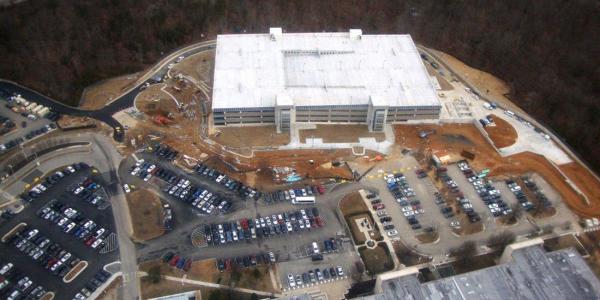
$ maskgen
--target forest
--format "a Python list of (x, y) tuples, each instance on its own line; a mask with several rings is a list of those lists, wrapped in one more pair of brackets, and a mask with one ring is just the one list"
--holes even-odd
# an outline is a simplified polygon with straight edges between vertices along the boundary
[(386, 33), (410, 33), (416, 42), (453, 55), (471, 66), (487, 71), (508, 82), (512, 90), (509, 96), (515, 103), (542, 122), (550, 126), (587, 160), (596, 170), (600, 170), (600, 152), (597, 141), (600, 136), (600, 2), (593, 0), (505, 1), (397, 0), (365, 1), (353, 0), (304, 0), (300, 1), (257, 0), (253, 1), (233, 0), (85, 0), (30, 0), (16, 5), (0, 8), (0, 78), (10, 79), (40, 91), (66, 104), (77, 105), (85, 87), (103, 79), (140, 71), (156, 62), (160, 57), (184, 45), (213, 38), (220, 33), (265, 32), (271, 27), (279, 26), (290, 32), (323, 31), (346, 31), (350, 28), (361, 28), (365, 34)]

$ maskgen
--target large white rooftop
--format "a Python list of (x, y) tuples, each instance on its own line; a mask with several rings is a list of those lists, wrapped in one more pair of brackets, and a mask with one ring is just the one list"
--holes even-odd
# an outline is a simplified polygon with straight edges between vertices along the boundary
[(378, 103), (386, 103), (390, 106), (440, 106), (433, 86), (410, 35), (364, 35), (358, 30), (335, 33), (282, 33), (272, 29), (270, 34), (245, 34), (219, 35), (217, 39), (216, 58), (213, 89), (213, 109), (251, 107), (274, 107), (278, 95), (285, 95), (297, 106), (342, 105), (367, 105), (371, 96), (376, 98)]

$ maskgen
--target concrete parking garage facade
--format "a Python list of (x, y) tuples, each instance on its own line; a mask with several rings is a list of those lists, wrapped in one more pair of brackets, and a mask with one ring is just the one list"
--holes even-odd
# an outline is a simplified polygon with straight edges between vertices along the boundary
[(416, 46), (409, 35), (363, 35), (361, 30), (352, 28), (349, 32), (329, 33), (283, 33), (281, 28), (271, 28), (269, 34), (247, 34), (219, 35), (217, 41), (212, 108), (213, 125), (225, 126), (275, 125), (278, 132), (289, 131), (294, 123), (339, 124), (367, 124), (370, 131), (382, 131), (385, 124), (438, 120), (441, 107), (433, 85), (419, 56)]

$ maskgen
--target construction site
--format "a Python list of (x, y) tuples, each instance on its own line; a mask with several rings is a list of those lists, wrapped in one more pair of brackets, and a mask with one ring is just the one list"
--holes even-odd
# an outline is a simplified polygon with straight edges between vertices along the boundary
[[(406, 124), (386, 125), (387, 132), (370, 132), (365, 125), (319, 124), (312, 126), (298, 126), (295, 132), (278, 133), (275, 126), (214, 127), (211, 120), (212, 102), (211, 98), (216, 49), (212, 49), (179, 59), (177, 63), (170, 65), (167, 74), (153, 84), (147, 85), (136, 97), (134, 107), (119, 112), (114, 116), (125, 126), (125, 146), (119, 146), (122, 153), (132, 153), (157, 142), (165, 143), (184, 154), (181, 165), (190, 167), (200, 161), (223, 168), (228, 175), (260, 188), (274, 188), (272, 170), (283, 167), (292, 168), (306, 180), (352, 180), (357, 175), (347, 168), (331, 167), (331, 162), (344, 161), (373, 166), (383, 163), (376, 156), (385, 160), (394, 159), (398, 150), (409, 149), (424, 167), (430, 166), (431, 156), (443, 157), (446, 164), (467, 158), (474, 167), (481, 170), (490, 169), (490, 178), (501, 178), (534, 172), (539, 174), (552, 185), (575, 212), (583, 216), (600, 214), (600, 184), (597, 177), (566, 153), (566, 162), (550, 157), (532, 147), (507, 155), (503, 150), (516, 146), (523, 129), (512, 126), (514, 119), (500, 112), (483, 108), (484, 101), (461, 81), (456, 74), (440, 67), (434, 68), (430, 56), (421, 55), (428, 74), (442, 104), (440, 119), (433, 124)], [(100, 106), (102, 96), (109, 103), (111, 91), (99, 92), (95, 89), (111, 84), (110, 90), (123, 90), (135, 80), (135, 74), (112, 82), (108, 81), (90, 89), (87, 99), (92, 99), (82, 107)], [(488, 74), (470, 77), (478, 79), (468, 82), (480, 89), (494, 92), (488, 97), (495, 97), (506, 92), (503, 83)], [(477, 73), (472, 69), (440, 52), (434, 51), (459, 72)], [(487, 115), (495, 122), (482, 128), (477, 123), (480, 114)], [(518, 112), (508, 100), (498, 98), (498, 102)], [(549, 147), (562, 152), (560, 146), (548, 140)]]

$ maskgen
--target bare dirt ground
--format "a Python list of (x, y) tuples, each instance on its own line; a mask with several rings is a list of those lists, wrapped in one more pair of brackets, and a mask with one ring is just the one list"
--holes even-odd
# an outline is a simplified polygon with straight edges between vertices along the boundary
[[(150, 268), (157, 265), (160, 266), (162, 275), (178, 277), (182, 277), (185, 275), (187, 279), (216, 283), (224, 285), (231, 285), (232, 271), (228, 271), (220, 272), (216, 267), (216, 260), (212, 259), (197, 261), (193, 262), (192, 266), (188, 272), (185, 272), (169, 265), (159, 260), (145, 262), (140, 265), (140, 270), (147, 272)], [(239, 281), (235, 283), (236, 287), (246, 288), (270, 292), (275, 292), (272, 282), (268, 273), (268, 268), (264, 266), (255, 268), (239, 269)]]
[(385, 272), (393, 269), (394, 263), (389, 250), (387, 244), (381, 241), (375, 249), (370, 249), (366, 247), (362, 247), (358, 249), (360, 256), (364, 263), (366, 269), (369, 273), (373, 275)]
[(156, 84), (149, 87), (140, 93), (137, 97), (135, 103), (138, 110), (151, 116), (158, 114), (167, 115), (171, 112), (177, 112), (178, 108), (176, 102), (166, 93), (161, 90), (164, 85), (160, 84)]
[(518, 134), (516, 130), (506, 121), (492, 114), (495, 126), (486, 126), (485, 130), (488, 134), (490, 138), (494, 143), (497, 148), (502, 148), (510, 146), (514, 144), (518, 138)]
[(247, 127), (240, 127), (220, 128), (216, 129), (219, 133), (213, 136), (212, 139), (222, 145), (235, 148), (252, 147), (278, 146), (288, 144), (290, 140), (289, 133), (285, 133), (277, 134), (275, 126), (249, 126)]
[[(592, 202), (591, 206), (586, 205), (581, 198), (560, 173), (545, 157), (531, 152), (526, 152), (506, 157), (501, 157), (472, 124), (447, 124), (443, 125), (421, 125), (417, 126), (405, 125), (399, 125), (395, 126), (396, 139), (400, 145), (411, 148), (417, 152), (417, 156), (428, 157), (424, 154), (446, 151), (454, 157), (460, 157), (461, 151), (466, 150), (474, 154), (476, 158), (468, 161), (474, 169), (479, 170), (487, 168), (491, 170), (489, 177), (506, 178), (512, 176), (520, 176), (527, 173), (538, 173), (551, 185), (555, 188), (562, 198), (576, 213), (586, 216), (600, 216), (600, 198), (589, 198)], [(436, 130), (435, 134), (431, 135), (426, 139), (419, 138), (417, 133), (421, 130)]]
[(83, 93), (79, 107), (86, 109), (100, 109), (106, 104), (132, 87), (138, 78), (139, 74), (144, 74), (141, 72), (133, 75), (129, 75), (108, 79), (86, 88)]
[(159, 198), (153, 193), (144, 189), (142, 189), (126, 194), (133, 225), (133, 239), (137, 241), (145, 241), (155, 238), (164, 234), (163, 212), (162, 205)]
[(58, 121), (57, 122), (60, 128), (70, 128), (74, 127), (87, 126), (99, 123), (95, 120), (87, 117), (79, 117), (66, 115), (62, 115)]
[[(591, 216), (600, 216), (600, 183), (593, 174), (576, 162), (571, 163), (562, 165), (559, 166), (560, 170), (564, 172), (581, 190), (585, 194), (592, 203), (592, 208), (588, 208), (591, 210), (588, 215)], [(581, 208), (585, 211), (585, 206)]]
[(210, 76), (214, 67), (213, 68), (215, 53), (215, 51), (211, 51), (207, 52), (203, 52), (190, 56), (174, 66), (171, 72), (172, 75), (180, 73), (186, 75), (190, 76), (195, 79), (200, 81), (204, 81), (208, 83), (212, 82), (212, 76)]
[(430, 76), (435, 76), (441, 88), (441, 91), (447, 91), (452, 90), (455, 88), (442, 76), (428, 63), (423, 62), (425, 66), (427, 70), (427, 71)]
[(437, 55), (454, 70), (466, 78), (471, 83), (479, 89), (479, 90), (496, 99), (504, 105), (511, 107), (515, 111), (523, 113), (523, 111), (510, 100), (507, 96), (510, 92), (510, 87), (502, 80), (489, 73), (484, 72), (469, 66), (452, 56), (438, 50), (428, 49)]
[(162, 296), (198, 290), (202, 287), (195, 285), (185, 283), (166, 280), (162, 280), (155, 284), (150, 281), (147, 277), (140, 279), (140, 287), (142, 299), (147, 299), (154, 298)]
[(299, 130), (299, 133), (301, 142), (305, 143), (307, 138), (322, 138), (324, 143), (354, 143), (359, 141), (359, 138), (375, 138), (377, 142), (381, 142), (385, 140), (385, 133), (369, 132), (367, 125), (358, 125), (354, 124), (350, 125), (322, 125), (318, 124), (316, 129)]

